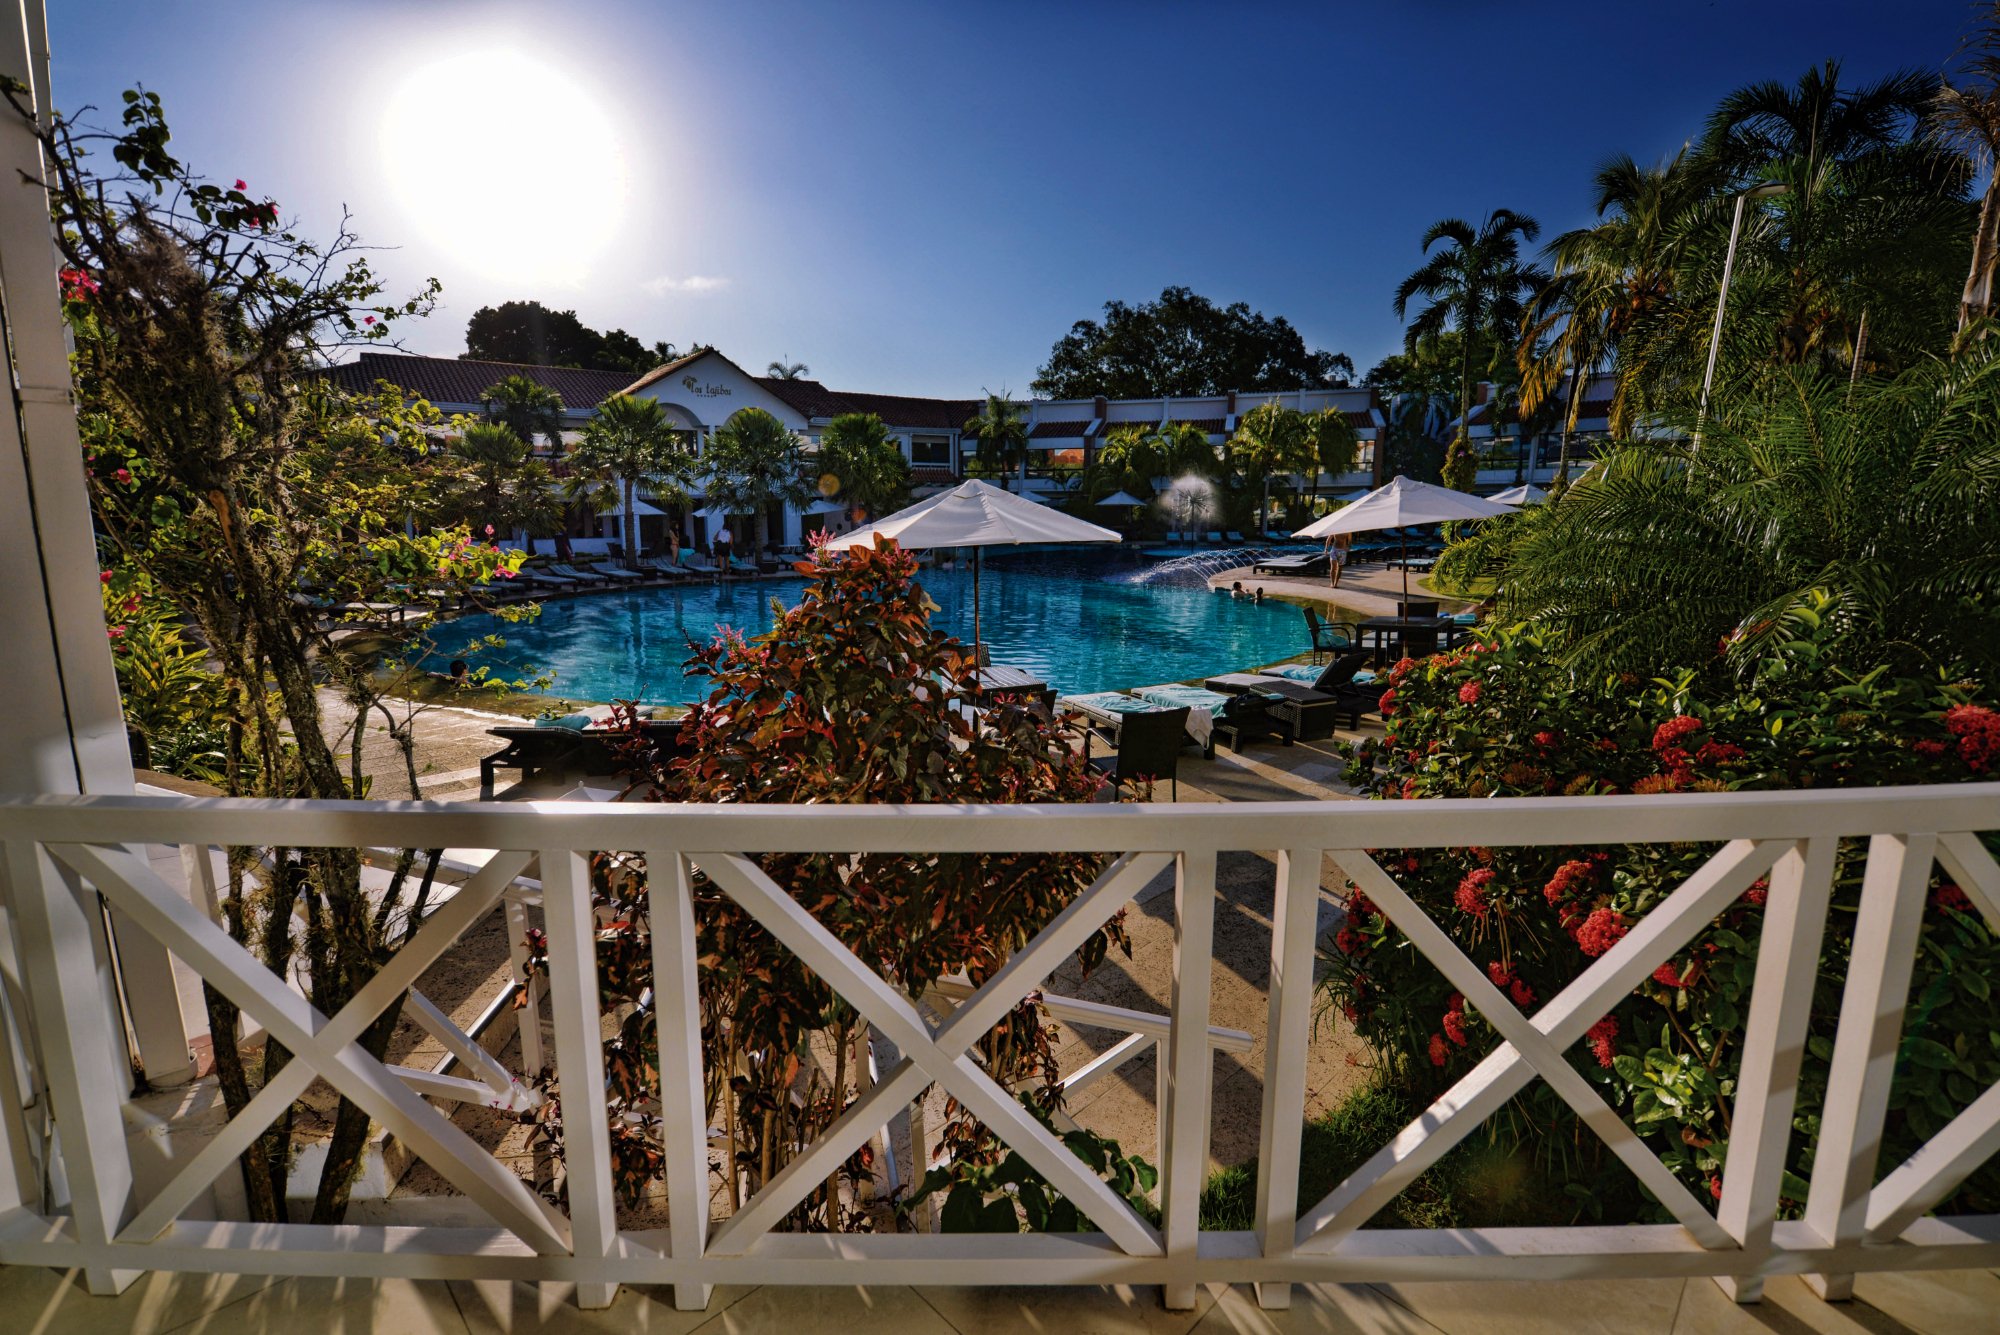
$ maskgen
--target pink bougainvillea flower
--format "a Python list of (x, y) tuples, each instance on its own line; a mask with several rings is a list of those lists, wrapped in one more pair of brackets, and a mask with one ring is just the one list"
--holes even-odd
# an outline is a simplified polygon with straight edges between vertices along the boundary
[(247, 184), (245, 180), (239, 178), (234, 181), (234, 189), (240, 192), (247, 188)]
[(488, 536), (493, 536), (495, 533), (495, 527), (491, 524), (487, 524), (484, 528), (484, 533)]
[(376, 317), (372, 315), (364, 317), (363, 323), (366, 325), (372, 325), (376, 323)]
[(516, 571), (502, 567), (494, 573), (500, 578), (507, 579), (512, 579), (516, 577)]
[(115, 470), (114, 477), (121, 484), (129, 484), (132, 479), (132, 475), (129, 469), (123, 468)]
[(112, 571), (108, 570), (100, 571), (100, 583), (107, 585), (111, 583), (114, 577)]
[(119, 639), (125, 637), (127, 627), (121, 625), (108, 626), (108, 636), (113, 639)]

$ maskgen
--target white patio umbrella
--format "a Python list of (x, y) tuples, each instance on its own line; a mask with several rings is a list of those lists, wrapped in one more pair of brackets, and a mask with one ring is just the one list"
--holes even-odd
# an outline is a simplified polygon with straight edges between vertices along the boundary
[[(1516, 512), (1516, 506), (1483, 499), (1458, 491), (1398, 476), (1385, 486), (1299, 530), (1294, 537), (1318, 538), (1423, 524), (1495, 517)], [(1406, 542), (1399, 538), (1399, 546), (1404, 553), (1403, 574), (1404, 603), (1408, 603), (1408, 574)]]
[(1097, 506), (1101, 508), (1136, 507), (1145, 505), (1147, 502), (1125, 491), (1121, 490), (1096, 502)]
[(1547, 500), (1549, 494), (1529, 483), (1493, 494), (1489, 499), (1495, 502), (1517, 506), (1540, 503)]
[(1114, 543), (1124, 540), (1117, 532), (1079, 519), (981, 481), (972, 480), (827, 542), (821, 550), (841, 550), (864, 546), (873, 548), (876, 537), (894, 538), (905, 549), (969, 547), (974, 549), (973, 613), (975, 665), (980, 643), (980, 549), (989, 546), (1047, 543)]

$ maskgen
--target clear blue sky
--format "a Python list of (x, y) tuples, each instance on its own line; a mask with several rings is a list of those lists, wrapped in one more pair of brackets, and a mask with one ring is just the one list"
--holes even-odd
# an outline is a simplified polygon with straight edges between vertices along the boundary
[(345, 204), (397, 289), (434, 274), (445, 283), (440, 311), (407, 339), (416, 352), (462, 352), (464, 321), (481, 304), (529, 296), (647, 340), (710, 341), (754, 370), (785, 353), (839, 388), (956, 395), (1026, 386), (1054, 340), (1109, 299), (1146, 300), (1171, 283), (1289, 317), (1314, 345), (1348, 352), (1363, 370), (1401, 342), (1389, 301), (1431, 220), (1507, 207), (1539, 217), (1548, 234), (1588, 221), (1591, 168), (1617, 150), (1648, 160), (1674, 151), (1726, 90), (1836, 57), (1854, 79), (1947, 63), (1974, 11), (1964, 0), (1606, 0), (1500, 4), (1470, 0), (1353, 0), (1349, 3), (917, 3), (549, 4), (56, 0), (51, 18), (58, 103), (116, 108), (118, 90), (140, 81), (163, 95), (182, 155), (216, 179), (246, 178), (310, 232), (329, 230)]

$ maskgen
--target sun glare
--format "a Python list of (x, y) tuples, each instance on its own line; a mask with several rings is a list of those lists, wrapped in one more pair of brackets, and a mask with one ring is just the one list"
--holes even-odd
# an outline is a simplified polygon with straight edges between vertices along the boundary
[(627, 192), (624, 158), (612, 120), (589, 91), (558, 69), (516, 50), (463, 53), (416, 69), (386, 101), (381, 130), (381, 159), (390, 187), (418, 233), (441, 255), (490, 277), (542, 283), (580, 282), (622, 222)]

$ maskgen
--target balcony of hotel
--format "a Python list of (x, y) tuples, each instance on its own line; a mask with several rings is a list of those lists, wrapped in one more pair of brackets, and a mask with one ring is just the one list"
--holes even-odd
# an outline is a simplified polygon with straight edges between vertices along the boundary
[[(36, 137), (23, 117), (0, 127), (13, 189), (0, 196), (0, 282), (16, 384), (0, 459), (0, 839), (0, 1334), (636, 1331), (1648, 1332), (1991, 1331), (2000, 1312), (2000, 1220), (1968, 1186), (2000, 1149), (2000, 1087), (1979, 1087), (1960, 1051), (1906, 1035), (1952, 993), (1991, 1000), (1984, 969), (1920, 973), (1927, 922), (1988, 942), (2000, 922), (2000, 783), (1361, 801), (1333, 742), (1383, 738), (1380, 722), (1309, 738), (1301, 728), (1184, 764), (1171, 800), (1112, 800), (1065, 733), (1031, 733), (1030, 754), (1093, 780), (1072, 802), (929, 805), (642, 801), (606, 768), (527, 779), (503, 800), (394, 801), (407, 774), (470, 789), (489, 718), (460, 717), (405, 768), (394, 735), (357, 725), (353, 762), (377, 801), (242, 799), (134, 772), (111, 653)], [(1601, 926), (1572, 968), (1533, 985), (1473, 948), (1493, 933), (1478, 869), (1441, 899), (1417, 879), (1453, 859), (1533, 861), (1557, 849), (1602, 850), (1663, 872), (1644, 911)], [(1731, 938), (1732, 1048), (1695, 1071), (1612, 1048), (1606, 1019), (1650, 986), (1662, 1025), (1724, 931)], [(1426, 978), (1441, 1003), (1406, 1024), (1431, 1042), (1424, 1065), (1383, 1059), (1342, 1006), (1372, 985), (1352, 961), (1371, 950)], [(329, 867), (391, 942), (322, 1007), (324, 920), (282, 894)], [(1680, 1080), (1727, 1096), (1727, 1163), (1698, 1136), (1655, 1129)], [(48, 75), (38, 4), (0, 33), (0, 77), (32, 106)], [(888, 920), (919, 936), (949, 919), (964, 935), (954, 967), (898, 974), (878, 930)], [(1012, 708), (966, 667), (952, 717), (1056, 729), (1046, 711)], [(958, 869), (978, 893), (907, 895), (898, 919), (870, 895), (912, 867)], [(807, 1004), (790, 1046), (737, 1047), (737, 1017)], [(1558, 1117), (1575, 1137), (1537, 1155), (1509, 1155), (1501, 1127)], [(1910, 1067), (1933, 1071), (1930, 1132), (1910, 1138)], [(947, 684), (930, 671), (901, 681), (884, 715)], [(245, 899), (269, 908), (279, 941), (242, 930)], [(1522, 1200), (1537, 1218), (1488, 1223), (1494, 1202)], [(1448, 1220), (1435, 1207), (1448, 1169), (1464, 1196)], [(816, 726), (859, 731), (876, 720), (829, 710)], [(1609, 1073), (1647, 1087), (1625, 1114)], [(1010, 937), (1015, 898), (1047, 910)], [(852, 892), (837, 924), (816, 891)]]

